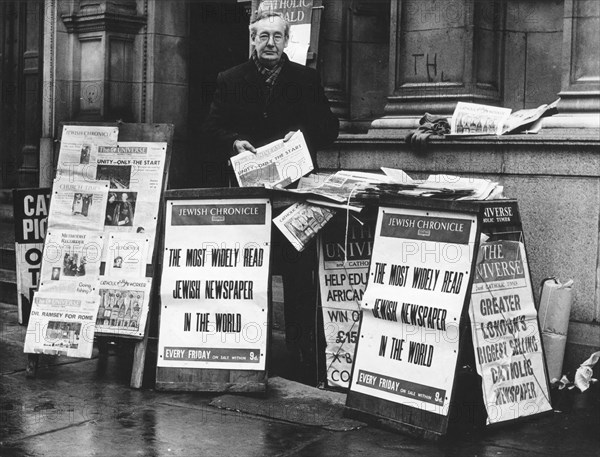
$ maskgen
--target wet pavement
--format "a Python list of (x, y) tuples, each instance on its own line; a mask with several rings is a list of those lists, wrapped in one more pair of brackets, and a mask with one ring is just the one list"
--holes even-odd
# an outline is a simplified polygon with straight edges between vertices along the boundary
[[(218, 408), (220, 394), (161, 392), (152, 389), (152, 379), (146, 373), (146, 386), (140, 390), (130, 389), (131, 355), (126, 347), (112, 347), (107, 357), (99, 357), (97, 353), (89, 360), (49, 357), (42, 357), (36, 378), (26, 379), (27, 357), (22, 351), (26, 329), (16, 323), (16, 306), (0, 304), (1, 327), (0, 344), (0, 456), (350, 456), (533, 456), (538, 455), (575, 456), (600, 456), (600, 397), (597, 386), (584, 394), (572, 392), (561, 402), (563, 411), (552, 413), (520, 423), (491, 429), (464, 429), (440, 442), (430, 442), (343, 419), (343, 407), (321, 411), (328, 416), (326, 421), (307, 420), (303, 414), (260, 407), (261, 403), (255, 398), (246, 404), (256, 405), (257, 411), (245, 407), (244, 412)], [(302, 392), (308, 402), (330, 401), (331, 393), (286, 381), (285, 345), (277, 334), (273, 341), (274, 374), (282, 377), (277, 381), (278, 391)], [(332, 422), (350, 426), (337, 428), (348, 431), (335, 431)], [(294, 408), (294, 401), (280, 408)], [(297, 401), (299, 412), (302, 401)]]

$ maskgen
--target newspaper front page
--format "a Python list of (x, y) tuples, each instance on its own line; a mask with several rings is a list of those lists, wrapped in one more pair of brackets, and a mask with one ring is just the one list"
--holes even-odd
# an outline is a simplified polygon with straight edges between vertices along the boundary
[(50, 293), (40, 291), (35, 294), (24, 346), (24, 353), (37, 353), (75, 357), (90, 358), (92, 354), (95, 329), (95, 324), (99, 303), (99, 296), (95, 295), (65, 294)]
[(96, 322), (96, 331), (100, 333), (112, 334), (131, 337), (143, 337), (149, 309), (149, 304), (152, 280), (151, 278), (126, 278), (115, 276), (101, 277), (99, 285), (100, 304)]
[(231, 163), (240, 187), (280, 186), (284, 187), (295, 182), (315, 168), (303, 135), (301, 131), (297, 131), (288, 141), (278, 140), (262, 147), (257, 149), (256, 153), (247, 152), (239, 154), (231, 158)]
[(104, 226), (104, 220), (108, 195), (109, 185), (108, 181), (77, 181), (71, 183), (57, 179), (54, 183), (51, 198), (51, 203), (48, 218), (48, 227), (55, 229), (90, 231), (102, 231)]
[(101, 126), (82, 126), (68, 125), (63, 127), (57, 169), (56, 178), (65, 182), (71, 182), (79, 180), (94, 180), (97, 163), (98, 151), (99, 146), (112, 146), (116, 145), (118, 136), (118, 127), (114, 126), (107, 127)]
[(298, 251), (302, 251), (306, 246), (334, 215), (336, 211), (331, 209), (309, 204), (302, 202), (298, 202), (289, 207), (277, 217), (273, 221), (278, 228), (282, 233)]
[(69, 230), (51, 229), (47, 234), (44, 249), (44, 259), (42, 263), (40, 278), (40, 290), (69, 294), (76, 293), (87, 295), (94, 294), (97, 287), (100, 270), (102, 248), (104, 240), (102, 232), (90, 232)]

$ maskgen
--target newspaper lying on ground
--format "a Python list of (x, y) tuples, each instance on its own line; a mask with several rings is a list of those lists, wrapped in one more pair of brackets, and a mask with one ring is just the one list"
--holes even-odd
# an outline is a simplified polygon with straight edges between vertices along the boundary
[(257, 149), (256, 153), (246, 152), (238, 154), (230, 159), (236, 177), (240, 187), (278, 186), (283, 187), (295, 182), (315, 168), (303, 135), (301, 131), (297, 131), (288, 141), (278, 140)]
[(326, 224), (335, 215), (335, 210), (302, 202), (297, 202), (288, 208), (273, 220), (275, 224), (282, 233), (298, 251), (302, 251), (308, 243)]

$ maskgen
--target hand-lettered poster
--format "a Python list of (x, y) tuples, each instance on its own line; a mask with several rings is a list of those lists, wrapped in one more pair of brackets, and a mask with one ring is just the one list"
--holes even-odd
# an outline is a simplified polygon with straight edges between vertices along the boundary
[(477, 370), (482, 378), (483, 399), (488, 414), (487, 423), (496, 423), (551, 410), (550, 398), (537, 316), (530, 281), (530, 276), (524, 246), (522, 242), (502, 240), (493, 242), (482, 243), (479, 249), (471, 295), (470, 313), (472, 334)]
[(350, 390), (433, 413), (442, 416), (447, 416), (454, 379), (459, 345), (459, 322), (466, 298), (477, 230), (477, 219), (473, 216), (455, 213), (383, 207), (379, 210), (369, 274), (369, 281), (362, 302), (362, 320)]
[(36, 189), (13, 189), (13, 209), (15, 225), (15, 251), (17, 286), (18, 322), (26, 325), (30, 312), (34, 293), (38, 288), (43, 249), (50, 198), (50, 188), (38, 188)]
[(160, 293), (161, 301), (157, 366), (238, 370), (264, 370), (268, 327), (268, 293), (271, 217), (271, 207), (268, 199), (232, 199), (228, 200), (176, 200), (167, 202), (163, 268)]
[(326, 343), (325, 353), (328, 385), (343, 388), (348, 388), (358, 331), (361, 302), (367, 282), (375, 229), (375, 218), (358, 220), (353, 217), (347, 218), (345, 213), (340, 213), (323, 229), (320, 237), (319, 276), (324, 332)]

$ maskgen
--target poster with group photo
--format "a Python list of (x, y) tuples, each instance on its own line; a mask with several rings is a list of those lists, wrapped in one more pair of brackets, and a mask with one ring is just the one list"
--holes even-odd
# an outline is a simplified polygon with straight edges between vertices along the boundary
[(96, 321), (96, 332), (132, 337), (143, 337), (148, 314), (152, 278), (122, 278), (117, 276), (101, 277), (99, 284), (100, 305)]
[(71, 183), (55, 179), (51, 196), (51, 205), (48, 217), (48, 227), (55, 229), (69, 229), (89, 231), (102, 231), (104, 227), (104, 220), (108, 195), (109, 185), (108, 181), (78, 181)]
[(471, 295), (470, 311), (471, 327), (477, 370), (482, 379), (482, 387), (488, 423), (497, 423), (552, 410), (550, 399), (537, 315), (534, 302), (524, 244), (519, 241), (501, 241), (482, 243), (479, 250)]
[(50, 229), (47, 234), (44, 249), (44, 259), (42, 263), (40, 279), (40, 290), (67, 293), (76, 293), (84, 295), (96, 295), (99, 276), (104, 237), (102, 232), (88, 232), (69, 230)]
[(95, 324), (99, 303), (99, 295), (88, 295), (55, 293), (38, 291), (35, 295), (33, 303), (24, 346), (24, 352), (86, 358), (90, 358), (92, 354), (95, 329)]
[(82, 126), (68, 125), (63, 127), (57, 169), (56, 179), (63, 182), (71, 182), (85, 180), (90, 181), (95, 179), (98, 154), (98, 148), (101, 146), (113, 146), (117, 144), (118, 132), (118, 127), (114, 126)]
[(375, 230), (375, 218), (362, 218), (360, 221), (350, 217), (346, 228), (346, 214), (342, 213), (335, 217), (321, 232), (319, 247), (319, 278), (323, 321), (326, 344), (325, 353), (328, 385), (343, 388), (348, 388), (359, 325), (362, 298), (368, 281), (368, 274)]
[(218, 200), (176, 200), (167, 202), (163, 266), (160, 295), (161, 307), (157, 366), (162, 367), (175, 367), (238, 370), (264, 370), (268, 329), (268, 294), (271, 220), (271, 205), (268, 199), (222, 199)]
[(447, 417), (455, 373), (459, 344), (459, 324), (467, 293), (477, 230), (477, 219), (473, 216), (457, 213), (381, 207), (378, 216), (367, 287), (362, 300), (362, 320), (350, 390)]

